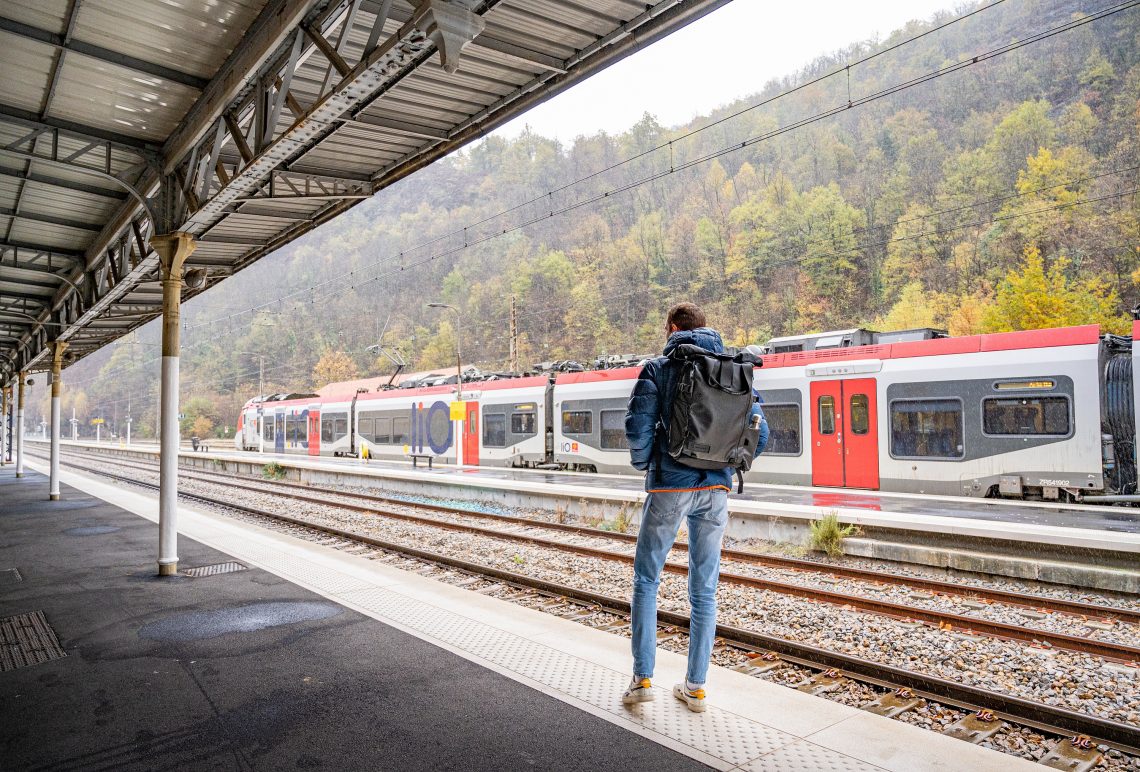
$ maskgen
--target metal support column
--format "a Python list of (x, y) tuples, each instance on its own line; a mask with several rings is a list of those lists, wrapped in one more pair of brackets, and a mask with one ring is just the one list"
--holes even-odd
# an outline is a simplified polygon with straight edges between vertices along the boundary
[(163, 297), (162, 350), (160, 408), (158, 424), (161, 428), (160, 455), (159, 532), (159, 576), (168, 576), (177, 574), (177, 481), (180, 432), (178, 423), (179, 399), (180, 304), (184, 263), (197, 246), (193, 235), (181, 232), (153, 236), (149, 242), (159, 256)]
[(17, 410), (14, 442), (16, 453), (16, 478), (24, 477), (23, 469), (24, 457), (23, 437), (25, 395), (27, 380), (27, 371), (20, 371), (18, 379)]
[(50, 476), (49, 500), (55, 501), (60, 499), (59, 466), (60, 444), (60, 429), (59, 425), (61, 408), (61, 374), (63, 353), (67, 347), (67, 342), (57, 340), (52, 343), (53, 349), (51, 380), (51, 417)]
[(9, 386), (4, 386), (0, 388), (0, 466), (6, 465), (7, 461), (7, 449), (10, 391)]

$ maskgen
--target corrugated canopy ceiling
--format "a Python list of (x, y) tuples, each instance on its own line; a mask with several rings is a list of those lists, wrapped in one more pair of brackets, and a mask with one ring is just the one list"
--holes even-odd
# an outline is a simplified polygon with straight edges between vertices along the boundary
[(190, 297), (405, 176), (489, 131), (589, 75), (729, 1), (719, 0), (205, 0), (6, 0), (0, 10), (0, 383), (9, 383), (16, 371), (45, 369), (50, 340), (67, 339), (71, 358), (82, 357), (161, 313), (157, 257), (148, 244), (152, 234), (173, 231), (191, 232), (200, 242), (187, 265), (206, 281), (183, 294)]

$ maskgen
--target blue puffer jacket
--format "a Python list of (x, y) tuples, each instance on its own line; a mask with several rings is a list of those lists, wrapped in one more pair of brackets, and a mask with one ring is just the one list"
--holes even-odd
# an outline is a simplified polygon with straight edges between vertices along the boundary
[[(679, 365), (667, 357), (680, 344), (695, 344), (713, 353), (725, 351), (721, 337), (714, 329), (703, 327), (688, 331), (678, 331), (671, 335), (664, 349), (664, 356), (653, 359), (645, 365), (631, 395), (625, 421), (625, 428), (633, 467), (647, 472), (645, 486), (647, 491), (706, 489), (719, 487), (732, 490), (734, 470), (730, 467), (720, 470), (702, 470), (680, 464), (668, 454), (665, 427), (669, 426), (673, 398), (680, 372)], [(769, 430), (758, 400), (751, 411), (761, 417), (760, 437), (756, 454), (762, 452), (768, 441)]]

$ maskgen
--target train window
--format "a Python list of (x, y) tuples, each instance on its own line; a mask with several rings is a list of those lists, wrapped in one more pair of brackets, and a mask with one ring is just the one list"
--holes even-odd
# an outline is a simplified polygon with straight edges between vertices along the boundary
[(322, 416), (321, 423), (321, 442), (330, 443), (333, 441), (333, 423), (332, 419), (326, 416)]
[(334, 418), (333, 427), (333, 441), (339, 440), (347, 435), (347, 417), (342, 415)]
[(381, 444), (387, 444), (391, 442), (391, 433), (392, 419), (388, 418), (376, 418), (372, 437), (374, 442)]
[(818, 403), (818, 411), (819, 433), (822, 435), (833, 435), (835, 432), (835, 398), (829, 395), (819, 396)]
[(306, 438), (306, 423), (304, 417), (295, 415), (286, 417), (286, 438), (289, 442), (296, 443), (303, 442)]
[(267, 441), (271, 441), (275, 440), (276, 432), (276, 421), (274, 416), (266, 416), (264, 421), (265, 433), (265, 438)]
[(562, 431), (566, 434), (590, 434), (592, 430), (592, 412), (587, 410), (585, 411), (563, 411), (562, 416)]
[(506, 416), (502, 414), (484, 414), (483, 419), (483, 443), (485, 447), (507, 447), (506, 434)]
[(799, 455), (801, 451), (800, 438), (800, 406), (796, 404), (764, 404), (763, 409), (769, 428), (769, 441), (763, 454), (780, 455)]
[(1069, 400), (1061, 396), (1036, 396), (989, 398), (983, 400), (983, 432), (988, 435), (1039, 435), (1068, 436), (1070, 429)]
[(898, 400), (891, 403), (891, 455), (898, 457), (929, 458), (961, 458), (964, 454), (962, 405), (959, 399), (928, 399), (924, 400)]
[(537, 418), (536, 405), (532, 403), (523, 405), (515, 405), (515, 411), (511, 416), (511, 433), (516, 434), (521, 434), (532, 435), (537, 433)]
[(870, 427), (869, 408), (869, 402), (867, 394), (853, 394), (850, 399), (849, 412), (852, 433), (858, 435), (866, 435), (869, 431)]
[(374, 432), (374, 421), (370, 418), (360, 418), (358, 424), (358, 434), (367, 439), (372, 439)]
[(602, 410), (600, 414), (601, 436), (601, 448), (610, 450), (625, 449), (629, 447), (625, 432), (624, 421), (626, 410)]
[(392, 421), (392, 430), (391, 443), (397, 445), (404, 445), (408, 444), (410, 431), (410, 418), (406, 417), (394, 418)]

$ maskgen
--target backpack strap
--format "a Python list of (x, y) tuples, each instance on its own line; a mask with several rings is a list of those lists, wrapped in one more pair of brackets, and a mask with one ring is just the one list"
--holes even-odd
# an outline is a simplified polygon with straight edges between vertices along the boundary
[(737, 491), (738, 495), (743, 493), (743, 484), (744, 486), (743, 475), (742, 470), (738, 468), (735, 470), (738, 483)]

